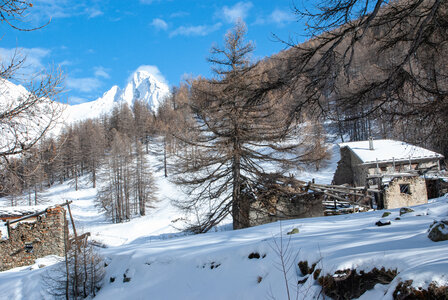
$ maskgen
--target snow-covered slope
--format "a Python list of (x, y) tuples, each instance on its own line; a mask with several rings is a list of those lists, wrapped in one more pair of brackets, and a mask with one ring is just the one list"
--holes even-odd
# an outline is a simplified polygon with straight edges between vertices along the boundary
[[(302, 219), (273, 223), (243, 230), (210, 233), (192, 236), (160, 235), (147, 236), (151, 229), (151, 222), (132, 221), (126, 224), (101, 224), (111, 231), (100, 231), (105, 241), (113, 242), (117, 238), (126, 234), (132, 236), (140, 234), (140, 238), (133, 237), (122, 245), (100, 249), (108, 264), (102, 288), (94, 299), (277, 299), (286, 299), (286, 283), (294, 299), (325, 299), (321, 293), (321, 288), (313, 276), (303, 275), (297, 267), (297, 262), (307, 260), (310, 264), (317, 263), (317, 268), (322, 269), (322, 275), (331, 274), (338, 270), (354, 269), (368, 271), (376, 267), (397, 270), (398, 274), (390, 284), (378, 284), (358, 299), (393, 299), (393, 293), (398, 283), (413, 279), (413, 286), (427, 288), (430, 283), (448, 285), (448, 242), (433, 242), (427, 238), (427, 229), (433, 221), (447, 216), (448, 198), (442, 197), (429, 204), (414, 207), (415, 212), (400, 216), (398, 209), (390, 210), (391, 214), (384, 219), (391, 221), (391, 225), (379, 227), (374, 224), (382, 217), (383, 211), (338, 216)], [(52, 299), (45, 290), (44, 278), (56, 265), (39, 269), (38, 265), (54, 264), (54, 257), (48, 257), (29, 267), (23, 267), (0, 273), (0, 287), (3, 299)], [(287, 283), (283, 274), (279, 252), (281, 245), (286, 259)], [(84, 199), (80, 193), (81, 198), (73, 204), (81, 206)], [(299, 230), (298, 234), (286, 235), (294, 228)], [(79, 221), (81, 210), (75, 209)], [(85, 206), (84, 218), (90, 210)], [(125, 277), (130, 278), (129, 282), (124, 281)], [(98, 238), (98, 232), (92, 238)], [(297, 286), (298, 281), (304, 282)]]
[(151, 74), (144, 70), (139, 70), (134, 73), (124, 89), (120, 89), (118, 86), (114, 86), (101, 97), (94, 101), (73, 105), (68, 105), (65, 112), (65, 116), (66, 122), (70, 123), (91, 118), (95, 118), (111, 112), (115, 106), (123, 103), (127, 103), (131, 107), (136, 100), (140, 100), (148, 104), (152, 111), (156, 112), (161, 102), (170, 94), (169, 87), (164, 83), (159, 81)]
[(11, 152), (20, 151), (24, 148), (28, 147), (36, 142), (43, 132), (58, 132), (61, 126), (58, 122), (64, 108), (64, 104), (50, 101), (42, 95), (42, 91), (35, 89), (36, 94), (34, 96), (23, 86), (4, 79), (0, 79), (0, 114), (2, 115), (0, 123), (0, 152)]
[[(359, 299), (393, 299), (393, 293), (398, 283), (412, 279), (415, 286), (425, 288), (432, 282), (442, 285), (448, 285), (448, 242), (432, 242), (427, 236), (429, 227), (433, 221), (448, 217), (448, 196), (433, 200), (428, 204), (413, 207), (414, 211), (400, 216), (399, 209), (389, 210), (391, 214), (383, 218), (383, 211), (379, 211), (346, 215), (292, 220), (264, 225), (243, 230), (215, 232), (200, 235), (186, 236), (171, 226), (175, 220), (183, 216), (170, 204), (170, 199), (182, 196), (181, 192), (164, 177), (162, 165), (156, 153), (160, 152), (157, 145), (152, 145), (155, 154), (150, 156), (151, 164), (159, 189), (158, 195), (159, 201), (152, 210), (148, 210), (148, 215), (122, 224), (111, 224), (94, 206), (96, 190), (87, 186), (76, 192), (68, 183), (52, 187), (44, 195), (50, 203), (60, 203), (66, 200), (73, 200), (72, 209), (79, 231), (90, 231), (92, 239), (107, 246), (98, 250), (108, 261), (103, 286), (95, 299), (282, 299), (286, 299), (286, 283), (281, 267), (278, 247), (282, 245), (288, 269), (287, 280), (293, 299), (313, 299), (324, 299), (320, 286), (312, 276), (303, 276), (297, 267), (297, 262), (305, 260), (323, 270), (321, 275), (332, 274), (337, 270), (352, 269), (368, 271), (374, 268), (396, 269), (399, 273), (390, 284), (378, 284), (371, 290), (362, 295)], [(51, 256), (37, 261), (34, 266), (18, 268), (0, 273), (0, 299), (52, 299), (45, 290), (44, 279), (47, 273), (58, 267), (57, 258)], [(320, 177), (311, 172), (307, 174), (325, 182), (331, 178), (329, 170)], [(380, 219), (390, 221), (391, 225), (379, 227), (374, 224)], [(286, 235), (294, 228), (299, 230), (298, 234)], [(124, 282), (124, 276), (131, 278), (129, 282)], [(42, 269), (38, 265), (48, 265)], [(304, 283), (297, 286), (299, 280)]]
[[(414, 286), (426, 288), (432, 282), (442, 285), (448, 284), (448, 242), (433, 242), (427, 238), (427, 229), (434, 219), (445, 216), (448, 209), (448, 198), (442, 198), (431, 204), (415, 207), (415, 212), (402, 216), (400, 220), (395, 220), (400, 214), (396, 208), (388, 218), (393, 224), (389, 226), (379, 227), (374, 224), (383, 216), (381, 211), (342, 216), (301, 219), (265, 225), (243, 230), (212, 233), (195, 236), (182, 237), (169, 240), (143, 240), (116, 248), (104, 249), (103, 254), (110, 260), (106, 275), (105, 283), (97, 299), (144, 299), (148, 296), (152, 299), (267, 299), (287, 299), (279, 252), (282, 242), (284, 258), (288, 259), (286, 263), (288, 286), (294, 299), (315, 299), (324, 299), (319, 286), (312, 276), (305, 276), (297, 269), (297, 262), (307, 260), (310, 264), (317, 263), (317, 268), (322, 269), (322, 275), (333, 274), (338, 270), (353, 269), (369, 271), (375, 268), (397, 269), (399, 275), (389, 284), (379, 285), (362, 295), (360, 299), (391, 299), (396, 286), (400, 281), (413, 280)], [(294, 228), (300, 229), (298, 234), (286, 235)], [(132, 279), (130, 283), (123, 282), (124, 274)], [(303, 284), (297, 285), (298, 280), (306, 280)], [(110, 278), (115, 278), (115, 282), (110, 282)]]

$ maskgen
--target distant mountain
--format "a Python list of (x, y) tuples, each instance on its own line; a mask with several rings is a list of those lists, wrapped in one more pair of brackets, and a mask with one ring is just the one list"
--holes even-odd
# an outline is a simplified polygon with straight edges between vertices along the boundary
[(37, 98), (32, 95), (24, 86), (13, 83), (5, 79), (0, 79), (0, 153), (6, 154), (21, 151), (30, 147), (38, 140), (43, 132), (52, 132), (57, 130), (61, 127), (55, 120), (61, 111), (64, 105), (61, 103), (52, 103), (45, 98), (41, 98), (41, 94), (37, 92)]
[(149, 105), (152, 111), (156, 111), (162, 102), (170, 93), (168, 85), (157, 80), (153, 75), (146, 71), (142, 70), (135, 72), (124, 89), (120, 89), (118, 86), (114, 86), (101, 97), (94, 101), (73, 105), (68, 105), (64, 114), (66, 123), (70, 123), (91, 118), (95, 118), (111, 112), (115, 106), (126, 103), (131, 107), (136, 100), (141, 100)]

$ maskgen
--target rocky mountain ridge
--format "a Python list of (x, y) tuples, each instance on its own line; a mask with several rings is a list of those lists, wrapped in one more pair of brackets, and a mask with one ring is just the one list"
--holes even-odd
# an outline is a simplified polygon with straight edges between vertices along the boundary
[(150, 109), (154, 112), (156, 112), (159, 106), (170, 93), (168, 85), (156, 79), (155, 76), (144, 70), (139, 70), (134, 73), (123, 90), (116, 85), (115, 85), (96, 100), (75, 105), (67, 105), (64, 115), (65, 123), (71, 123), (91, 118), (97, 118), (104, 114), (109, 114), (115, 106), (126, 103), (131, 107), (136, 100), (141, 100), (149, 105)]

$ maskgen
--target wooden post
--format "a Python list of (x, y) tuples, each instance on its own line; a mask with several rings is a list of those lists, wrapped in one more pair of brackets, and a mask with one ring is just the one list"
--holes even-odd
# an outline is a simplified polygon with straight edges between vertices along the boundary
[[(78, 249), (78, 245), (75, 243), (74, 252), (74, 268), (73, 266), (74, 272), (74, 295), (76, 299), (78, 295), (78, 278), (79, 280), (78, 273), (78, 253), (77, 251), (81, 249)], [(68, 208), (69, 214), (73, 229), (75, 238), (75, 241), (77, 241), (77, 235), (75, 226), (71, 211), (71, 209), (68, 201), (66, 201), (67, 206)], [(69, 245), (70, 247), (72, 246), (70, 245)]]
[(6, 223), (7, 227), (7, 231), (8, 239), (10, 239), (10, 222), (8, 219)]
[(376, 158), (376, 166), (377, 174), (380, 174), (380, 172), (378, 158)]
[(68, 239), (69, 241), (68, 234), (68, 226), (67, 221), (66, 214), (64, 214), (64, 241), (65, 259), (66, 275), (65, 292), (66, 300), (69, 300), (69, 282), (70, 276), (69, 272), (68, 251)]
[(66, 204), (68, 208), (70, 218), (72, 225), (75, 238), (76, 241), (77, 239), (77, 234), (74, 222), (72, 215), (71, 210), (69, 203), (69, 201), (66, 201)]

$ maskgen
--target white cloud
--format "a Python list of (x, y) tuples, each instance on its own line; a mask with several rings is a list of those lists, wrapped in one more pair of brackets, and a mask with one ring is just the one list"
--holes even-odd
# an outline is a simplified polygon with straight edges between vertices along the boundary
[(95, 77), (101, 77), (106, 79), (110, 78), (110, 75), (108, 73), (109, 70), (101, 66), (97, 66), (99, 67), (94, 67), (94, 73)]
[(17, 75), (22, 76), (22, 75), (27, 76), (33, 75), (37, 73), (41, 72), (45, 69), (45, 65), (44, 60), (48, 57), (51, 52), (49, 49), (39, 48), (10, 48), (12, 49), (4, 48), (0, 48), (0, 62), (4, 67), (10, 64), (12, 59), (13, 59), (17, 62), (25, 58), (25, 60), (21, 68), (17, 71)]
[(163, 20), (159, 18), (155, 18), (151, 23), (151, 25), (157, 29), (162, 30), (167, 30), (168, 28), (168, 24)]
[(175, 12), (169, 15), (171, 16), (168, 17), (173, 18), (179, 18), (187, 16), (191, 15), (190, 14), (190, 13), (183, 11), (177, 11), (179, 12)]
[(67, 88), (79, 91), (85, 93), (94, 92), (98, 90), (103, 84), (102, 79), (109, 79), (110, 77), (109, 72), (110, 70), (101, 66), (97, 66), (93, 68), (94, 76), (88, 77), (77, 77), (79, 78), (69, 76), (66, 80), (66, 84)]
[(67, 88), (80, 91), (81, 92), (86, 92), (86, 93), (94, 91), (101, 87), (102, 82), (99, 79), (95, 77), (91, 77), (79, 78), (68, 77), (66, 80), (66, 84)]
[(71, 61), (69, 60), (66, 60), (62, 61), (60, 64), (59, 62), (59, 66), (69, 66), (75, 64)]
[(249, 11), (253, 6), (252, 2), (239, 2), (232, 6), (233, 7), (224, 6), (222, 10), (222, 15), (227, 22), (232, 23), (233, 23), (239, 19), (240, 19), (244, 20), (247, 16)]
[(139, 2), (142, 4), (151, 4), (155, 2), (159, 2), (162, 0), (140, 0)]
[(140, 71), (145, 71), (149, 73), (154, 76), (157, 80), (163, 83), (168, 84), (168, 82), (161, 72), (160, 71), (157, 66), (151, 65), (141, 65), (129, 76), (128, 81), (130, 81), (131, 80), (134, 73)]
[(69, 104), (72, 105), (83, 103), (88, 101), (87, 99), (79, 97), (74, 96), (70, 96), (68, 99)]
[(283, 25), (286, 23), (287, 23), (291, 22), (295, 20), (295, 16), (290, 12), (278, 9), (276, 9), (270, 14), (269, 19), (269, 21), (273, 23), (275, 23), (279, 25)]
[(73, 16), (86, 16), (89, 18), (94, 18), (100, 16), (104, 14), (101, 8), (101, 2), (97, 1), (79, 0), (75, 1), (69, 0), (42, 0), (33, 2), (33, 7), (28, 10), (29, 18), (34, 20), (37, 26), (43, 25), (50, 20), (56, 18), (65, 18)]
[(258, 16), (254, 22), (253, 21), (252, 25), (262, 25), (266, 24), (266, 19), (264, 17), (260, 16)]
[(100, 10), (96, 8), (87, 8), (86, 7), (85, 12), (88, 16), (90, 18), (94, 18), (99, 16), (104, 15), (103, 11)]
[(211, 25), (185, 26), (181, 26), (176, 29), (170, 33), (170, 37), (179, 36), (177, 35), (190, 36), (205, 36), (211, 33), (220, 29), (222, 25), (221, 23), (217, 23), (213, 25)]

